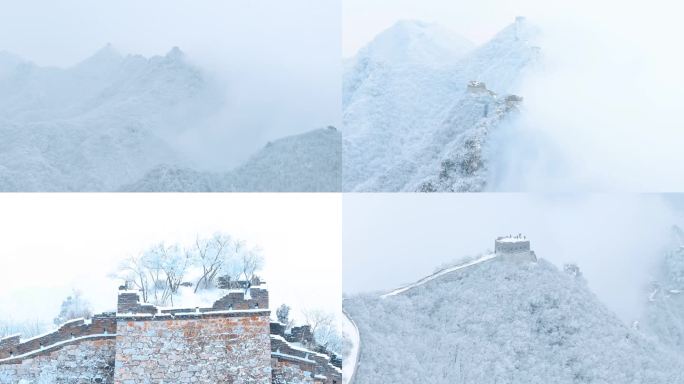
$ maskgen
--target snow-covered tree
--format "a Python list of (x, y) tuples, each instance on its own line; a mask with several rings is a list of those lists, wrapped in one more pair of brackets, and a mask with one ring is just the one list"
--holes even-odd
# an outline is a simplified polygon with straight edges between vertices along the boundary
[(309, 346), (313, 348), (320, 346), (331, 352), (340, 353), (343, 348), (344, 343), (344, 339), (341, 331), (338, 327), (334, 314), (318, 309), (308, 309), (302, 311), (304, 318), (305, 324), (310, 327), (316, 346)]
[(252, 282), (256, 276), (256, 272), (258, 272), (262, 267), (263, 269), (264, 259), (260, 249), (256, 248), (248, 248), (243, 245), (239, 248), (239, 253), (242, 269), (242, 274), (245, 280), (249, 282)]
[(146, 251), (142, 256), (143, 262), (147, 269), (150, 279), (153, 283), (151, 288), (155, 303), (162, 305), (169, 303), (173, 306), (173, 298), (181, 284), (190, 264), (189, 256), (184, 252), (180, 248), (177, 244), (169, 245), (168, 246), (163, 243), (159, 243)]
[(56, 325), (60, 325), (70, 320), (80, 318), (89, 319), (92, 315), (91, 305), (87, 300), (83, 298), (82, 293), (78, 290), (73, 290), (72, 294), (69, 296), (62, 302), (59, 314), (52, 322)]
[[(140, 290), (143, 301), (157, 305), (174, 305), (174, 298), (178, 296), (180, 287), (193, 285), (195, 294), (201, 289), (211, 289), (216, 287), (217, 281), (221, 281), (222, 287), (229, 288), (236, 282), (241, 280), (251, 282), (258, 278), (256, 274), (263, 266), (263, 257), (259, 249), (247, 247), (243, 241), (235, 240), (227, 234), (218, 233), (206, 238), (197, 237), (193, 244), (186, 246), (176, 243), (172, 244), (158, 243), (138, 255), (129, 257), (121, 263), (114, 276), (125, 281), (128, 288)], [(185, 280), (189, 278), (196, 278), (195, 283)]]
[(49, 327), (49, 325), (37, 319), (28, 321), (15, 321), (10, 318), (2, 318), (0, 321), (0, 338), (12, 335), (19, 334), (24, 338), (29, 338), (36, 335), (44, 333)]
[(197, 238), (194, 244), (188, 251), (192, 258), (194, 263), (201, 268), (202, 272), (201, 276), (195, 285), (195, 293), (201, 288), (205, 289), (214, 287), (218, 275), (223, 272), (233, 271), (232, 265), (237, 261), (236, 253), (241, 243), (233, 241), (229, 235), (218, 233), (209, 238)]
[(276, 315), (279, 322), (286, 325), (286, 326), (289, 325), (289, 321), (290, 306), (289, 306), (285, 304), (281, 304), (277, 309), (276, 311)]

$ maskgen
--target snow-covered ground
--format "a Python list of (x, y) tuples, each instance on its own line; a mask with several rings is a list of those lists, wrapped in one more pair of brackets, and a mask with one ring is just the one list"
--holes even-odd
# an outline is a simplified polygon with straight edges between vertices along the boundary
[(360, 340), (360, 335), (356, 325), (346, 311), (343, 311), (343, 325), (342, 332), (348, 338), (351, 343), (351, 347), (348, 356), (346, 356), (343, 366), (343, 384), (352, 384), (359, 360)]

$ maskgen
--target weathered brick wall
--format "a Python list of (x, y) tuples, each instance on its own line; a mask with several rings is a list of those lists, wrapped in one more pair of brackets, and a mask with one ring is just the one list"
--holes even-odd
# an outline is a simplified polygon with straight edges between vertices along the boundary
[(94, 337), (88, 336), (81, 339), (76, 339), (72, 342), (62, 343), (59, 347), (51, 348), (45, 348), (25, 356), (6, 359), (0, 363), (0, 384), (72, 384), (97, 383), (110, 384), (114, 382), (113, 377), (115, 353), (115, 340), (113, 336)]
[(63, 342), (88, 336), (108, 334), (113, 335), (116, 333), (116, 319), (113, 313), (96, 315), (87, 323), (82, 319), (73, 320), (64, 324), (56, 331), (24, 341), (20, 340), (19, 336), (8, 337), (0, 340), (0, 364), (5, 359), (24, 355), (31, 352), (38, 351)]
[(81, 319), (71, 321), (64, 324), (56, 331), (27, 340), (20, 340), (20, 336), (13, 336), (0, 340), (0, 384), (34, 383), (38, 384), (57, 383), (113, 383), (115, 348), (116, 321), (114, 313), (95, 315), (88, 323)]
[(149, 383), (243, 383), (266, 384), (271, 382), (271, 364), (269, 332), (269, 310), (258, 311), (260, 312), (224, 314), (197, 313), (192, 315), (163, 315), (152, 318), (119, 317), (117, 329), (115, 376), (115, 384)]
[(213, 306), (213, 310), (241, 310), (261, 308), (263, 309), (268, 308), (269, 300), (267, 290), (259, 288), (249, 288), (249, 297), (245, 297), (245, 291), (232, 292), (215, 302)]
[(341, 370), (331, 364), (329, 356), (297, 346), (290, 343), (282, 337), (278, 335), (271, 335), (271, 348), (273, 360), (272, 364), (274, 368), (273, 381), (280, 380), (280, 383), (297, 383), (304, 379), (308, 380), (300, 382), (310, 382), (319, 384), (340, 384), (342, 381)]
[(284, 359), (281, 357), (274, 357), (272, 360), (272, 384), (315, 384), (313, 372), (313, 363), (299, 362), (293, 359)]

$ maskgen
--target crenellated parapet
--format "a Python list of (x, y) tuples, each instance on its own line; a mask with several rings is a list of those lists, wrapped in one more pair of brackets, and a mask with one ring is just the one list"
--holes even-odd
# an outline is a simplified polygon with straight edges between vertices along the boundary
[(526, 237), (521, 234), (513, 236), (504, 236), (498, 237), (495, 241), (495, 254), (499, 257), (503, 259), (517, 261), (529, 261), (536, 262), (536, 256), (530, 247), (530, 242)]
[(35, 357), (36, 355), (49, 353), (68, 345), (75, 344), (85, 341), (89, 341), (101, 339), (113, 339), (116, 335), (117, 327), (115, 314), (111, 313), (105, 313), (93, 316), (91, 320), (78, 319), (72, 320), (61, 325), (57, 330), (25, 340), (21, 340), (20, 335), (14, 335), (0, 339), (0, 364), (7, 363), (13, 364), (20, 363), (25, 359)]
[(271, 334), (271, 350), (273, 373), (273, 383), (282, 382), (296, 382), (330, 384), (338, 384), (342, 382), (341, 369), (335, 366), (331, 362), (331, 356), (308, 349), (296, 343), (288, 342), (283, 336)]
[(194, 318), (216, 316), (234, 317), (251, 315), (257, 313), (270, 315), (268, 290), (260, 287), (255, 287), (244, 289), (234, 289), (218, 300), (210, 307), (183, 307), (165, 308), (146, 303), (141, 303), (141, 297), (137, 291), (123, 290), (118, 293), (117, 318), (122, 319), (139, 319), (144, 317), (161, 320), (169, 318)]

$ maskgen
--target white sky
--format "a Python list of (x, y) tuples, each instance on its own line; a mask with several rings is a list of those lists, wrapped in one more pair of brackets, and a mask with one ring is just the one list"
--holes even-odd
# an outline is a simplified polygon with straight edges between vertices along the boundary
[(108, 278), (120, 259), (133, 255), (160, 241), (185, 243), (194, 239), (196, 235), (210, 235), (218, 230), (262, 248), (266, 261), (262, 275), (268, 282), (272, 310), (284, 302), (292, 306), (295, 317), (302, 308), (318, 308), (338, 313), (341, 305), (341, 196), (331, 194), (88, 194), (3, 194), (0, 198), (0, 269), (3, 275), (0, 290), (0, 318), (11, 317), (14, 321), (41, 319), (50, 323), (58, 313), (61, 302), (74, 288), (80, 289), (98, 312), (115, 309), (118, 281)]
[(512, 22), (516, 16), (528, 15), (536, 8), (544, 3), (532, 5), (533, 1), (526, 0), (518, 1), (484, 0), (475, 1), (459, 0), (446, 1), (438, 0), (343, 0), (343, 57), (351, 57), (362, 47), (369, 42), (378, 34), (400, 20), (418, 20), (436, 23), (448, 28), (477, 44), (484, 43), (496, 33)]
[(343, 289), (345, 293), (353, 293), (392, 289), (430, 274), (443, 264), (493, 249), (494, 240), (497, 236), (522, 233), (528, 236), (537, 255), (559, 266), (567, 262), (578, 263), (592, 290), (625, 320), (634, 319), (647, 295), (646, 287), (665, 241), (669, 239), (671, 225), (684, 223), (682, 196), (638, 195), (555, 195), (497, 194), (345, 194), (343, 201)]

